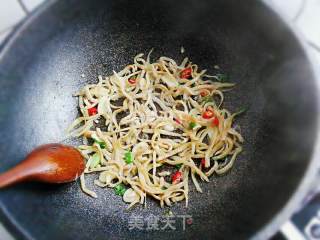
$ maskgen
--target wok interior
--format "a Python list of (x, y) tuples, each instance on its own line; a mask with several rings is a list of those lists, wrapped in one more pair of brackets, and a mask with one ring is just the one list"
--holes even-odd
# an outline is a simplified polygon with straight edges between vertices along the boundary
[[(182, 202), (172, 206), (171, 211), (177, 215), (187, 214), (193, 216), (193, 223), (183, 232), (180, 222), (176, 222), (176, 231), (166, 231), (128, 230), (128, 219), (134, 215), (146, 218), (151, 215), (162, 216), (164, 211), (155, 201), (149, 200), (146, 207), (139, 206), (128, 212), (124, 210), (127, 205), (109, 189), (100, 189), (92, 185), (93, 175), (88, 183), (98, 194), (98, 199), (93, 199), (80, 192), (79, 183), (57, 186), (26, 184), (0, 192), (0, 201), (11, 217), (28, 235), (38, 239), (107, 239), (117, 239), (130, 236), (131, 239), (160, 238), (176, 239), (213, 237), (217, 239), (243, 238), (251, 236), (272, 219), (286, 203), (300, 182), (308, 166), (315, 139), (316, 130), (316, 102), (315, 81), (307, 59), (301, 47), (289, 30), (274, 14), (258, 1), (242, 4), (238, 1), (181, 1), (133, 1), (72, 0), (57, 2), (37, 15), (22, 31), (12, 44), (11, 50), (5, 53), (0, 66), (0, 100), (7, 103), (0, 116), (2, 138), (0, 144), (2, 159), (1, 170), (6, 169), (21, 160), (27, 152), (39, 144), (61, 141), (65, 135), (65, 129), (77, 115), (77, 101), (71, 95), (87, 83), (96, 81), (97, 74), (111, 74), (112, 70), (119, 70), (131, 61), (136, 54), (155, 48), (154, 58), (165, 55), (180, 61), (185, 56), (179, 53), (182, 45), (186, 50), (185, 55), (201, 67), (208, 69), (210, 73), (224, 72), (228, 74), (231, 82), (237, 83), (236, 87), (226, 94), (225, 107), (234, 111), (243, 106), (248, 106), (250, 110), (236, 121), (245, 139), (244, 151), (238, 158), (233, 169), (226, 176), (212, 177), (210, 184), (202, 183), (204, 194), (197, 193), (192, 187), (188, 209)], [(222, 70), (214, 70), (213, 65), (219, 65)], [(76, 140), (68, 143), (76, 144)]]

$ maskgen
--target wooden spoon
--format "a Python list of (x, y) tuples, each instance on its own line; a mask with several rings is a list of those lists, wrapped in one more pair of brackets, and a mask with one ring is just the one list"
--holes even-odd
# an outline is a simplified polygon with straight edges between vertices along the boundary
[(35, 181), (51, 183), (62, 183), (74, 181), (82, 174), (85, 168), (85, 163), (83, 158), (79, 151), (72, 147), (59, 144), (47, 144), (38, 147), (31, 152), (23, 161), (11, 169), (1, 174), (0, 175), (0, 188), (9, 186), (19, 182), (28, 181)]

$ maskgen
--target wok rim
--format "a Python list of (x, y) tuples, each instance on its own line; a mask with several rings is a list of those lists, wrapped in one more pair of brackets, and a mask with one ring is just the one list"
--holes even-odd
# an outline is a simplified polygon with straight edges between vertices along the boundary
[(281, 227), (295, 212), (298, 208), (302, 206), (305, 197), (311, 189), (311, 185), (317, 178), (317, 174), (320, 168), (320, 161), (318, 161), (318, 156), (320, 156), (320, 116), (319, 118), (320, 110), (320, 73), (319, 64), (312, 53), (305, 37), (299, 29), (287, 18), (282, 14), (280, 9), (271, 2), (267, 0), (261, 0), (265, 7), (273, 12), (291, 32), (305, 54), (306, 58), (310, 65), (310, 70), (313, 75), (316, 87), (316, 102), (317, 106), (316, 127), (316, 137), (308, 166), (300, 182), (297, 186), (296, 189), (284, 206), (267, 224), (255, 233), (252, 239), (256, 240), (267, 239), (273, 236)]
[[(308, 166), (296, 189), (284, 206), (274, 217), (261, 228), (257, 230), (251, 238), (255, 240), (267, 239), (273, 236), (280, 228), (294, 213), (302, 203), (303, 199), (310, 190), (311, 183), (313, 183), (320, 168), (320, 161), (317, 159), (320, 154), (320, 105), (320, 71), (319, 64), (311, 52), (306, 40), (302, 33), (297, 28), (289, 19), (282, 15), (280, 10), (273, 3), (268, 0), (260, 0), (260, 1), (264, 7), (274, 13), (291, 33), (296, 40), (306, 56), (306, 60), (309, 62), (311, 72), (313, 75), (316, 86), (316, 96), (317, 108), (316, 125), (316, 137)], [(59, 0), (48, 0), (43, 3), (35, 10), (28, 15), (21, 22), (17, 24), (11, 32), (5, 39), (0, 46), (0, 65), (5, 55), (11, 48), (16, 39), (20, 37), (21, 33), (44, 11)], [(13, 237), (20, 239), (35, 239), (22, 227), (21, 227), (6, 209), (6, 208), (0, 200), (0, 221)]]

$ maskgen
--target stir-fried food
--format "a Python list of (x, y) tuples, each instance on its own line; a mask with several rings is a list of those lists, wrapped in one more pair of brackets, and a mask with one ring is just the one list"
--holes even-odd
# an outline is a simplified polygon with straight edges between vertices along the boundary
[(145, 203), (147, 195), (159, 201), (161, 206), (170, 205), (174, 202), (185, 200), (188, 206), (189, 190), (189, 177), (198, 191), (202, 192), (199, 180), (209, 182), (209, 177), (214, 174), (222, 174), (228, 171), (233, 165), (237, 156), (242, 150), (241, 145), (243, 138), (233, 123), (237, 113), (231, 113), (222, 106), (224, 99), (223, 91), (231, 88), (235, 85), (220, 81), (223, 76), (219, 75), (210, 76), (186, 58), (178, 65), (173, 59), (166, 57), (161, 57), (155, 62), (150, 61), (150, 52), (145, 60), (142, 53), (135, 57), (133, 64), (127, 66), (122, 70), (107, 77), (99, 77), (98, 83), (88, 85), (76, 94), (79, 98), (79, 104), (81, 116), (74, 121), (69, 130), (73, 136), (81, 136), (84, 144), (78, 147), (87, 161), (85, 172), (80, 178), (83, 191), (93, 197), (97, 197), (96, 193), (86, 187), (85, 182), (85, 175), (95, 172), (100, 173), (99, 178), (94, 181), (97, 186), (113, 188), (116, 194), (123, 196), (123, 200), (130, 204), (129, 208), (138, 203)]

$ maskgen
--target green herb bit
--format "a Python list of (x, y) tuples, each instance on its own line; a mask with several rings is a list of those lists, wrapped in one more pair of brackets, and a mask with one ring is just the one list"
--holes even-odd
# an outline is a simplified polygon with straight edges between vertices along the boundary
[(123, 196), (126, 191), (126, 190), (125, 186), (121, 183), (119, 184), (118, 185), (114, 187), (115, 194), (121, 196)]
[(95, 168), (100, 162), (100, 155), (98, 153), (94, 153), (96, 154), (92, 155), (91, 159), (90, 168)]
[(164, 186), (163, 185), (162, 190), (166, 190), (168, 188)]
[(194, 122), (190, 122), (189, 125), (189, 129), (192, 130), (196, 125), (196, 123)]
[(180, 169), (181, 168), (183, 164), (182, 163), (180, 164), (175, 165), (175, 168)]
[(225, 82), (228, 81), (228, 76), (226, 74), (218, 73), (220, 74), (216, 74), (216, 79), (221, 82)]
[(100, 147), (102, 149), (106, 148), (106, 143), (99, 138), (96, 134), (92, 134), (91, 138), (93, 139), (95, 143), (97, 143)]
[(106, 147), (106, 143), (104, 142), (95, 140), (95, 142), (99, 145), (101, 149), (105, 149)]
[(99, 144), (102, 149), (105, 149), (106, 147), (106, 143), (104, 142), (100, 142)]
[(129, 151), (128, 150), (125, 154), (124, 159), (124, 161), (128, 164), (132, 163), (133, 161), (133, 156), (131, 152)]

